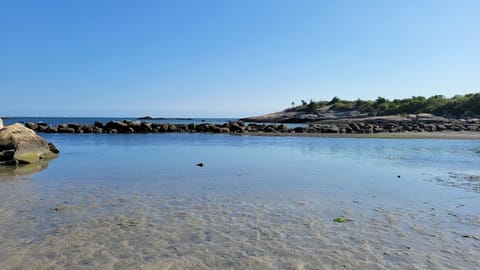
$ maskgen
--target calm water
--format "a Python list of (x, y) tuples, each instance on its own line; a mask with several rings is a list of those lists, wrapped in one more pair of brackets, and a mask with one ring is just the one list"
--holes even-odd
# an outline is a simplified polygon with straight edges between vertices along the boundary
[[(4, 119), (4, 125), (8, 125), (16, 123), (26, 123), (31, 122), (35, 123), (42, 122), (46, 123), (50, 125), (58, 125), (64, 123), (68, 124), (70, 123), (74, 123), (92, 125), (97, 121), (105, 124), (111, 121), (121, 121), (126, 120), (137, 121), (137, 118), (124, 118), (116, 117), (112, 118), (104, 117), (40, 117), (12, 117), (10, 118)], [(144, 120), (138, 120), (140, 121), (146, 121), (152, 123), (187, 124), (193, 123), (196, 124), (206, 123), (215, 124), (222, 124), (233, 121), (237, 121), (237, 118), (190, 118), (186, 119), (172, 118), (166, 119)], [(306, 126), (306, 124), (298, 124), (284, 124), (292, 128), (300, 126)], [(272, 124), (270, 123), (264, 123), (267, 124)]]
[[(13, 176), (15, 172), (2, 172), (0, 179), (0, 259), (8, 269), (22, 269), (30, 267), (41, 269), (286, 269), (422, 269), (429, 268), (452, 269), (479, 268), (480, 250), (480, 140), (410, 140), (276, 137), (187, 134), (75, 135), (43, 134), (60, 148), (62, 154), (41, 171), (28, 175)], [(342, 224), (333, 222), (333, 218), (342, 216), (354, 221)], [(204, 163), (204, 167), (195, 166), (200, 162)]]
[[(5, 125), (8, 125), (20, 122), (21, 123), (34, 122), (32, 123), (42, 122), (46, 123), (50, 125), (56, 125), (64, 123), (93, 124), (97, 121), (105, 124), (110, 121), (120, 121), (127, 120), (136, 121), (138, 118), (104, 117), (12, 117), (3, 120)], [(163, 123), (182, 124), (186, 124), (193, 123), (198, 124), (206, 122), (214, 124), (221, 124), (225, 123), (229, 121), (234, 121), (238, 119), (232, 118), (198, 118), (186, 119), (170, 118), (168, 119), (146, 120), (139, 120), (142, 121), (147, 121), (153, 123)]]

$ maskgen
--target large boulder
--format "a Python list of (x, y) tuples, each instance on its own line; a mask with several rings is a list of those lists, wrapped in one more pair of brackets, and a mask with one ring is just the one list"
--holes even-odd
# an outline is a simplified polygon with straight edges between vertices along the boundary
[(15, 124), (6, 126), (0, 129), (0, 164), (12, 165), (37, 163), (44, 160), (55, 158), (58, 154), (58, 149), (53, 144), (49, 144), (46, 140), (39, 136), (32, 130), (21, 124)]

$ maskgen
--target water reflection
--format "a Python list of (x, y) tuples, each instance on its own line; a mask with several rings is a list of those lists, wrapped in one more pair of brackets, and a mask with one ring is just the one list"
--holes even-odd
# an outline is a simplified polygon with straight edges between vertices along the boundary
[(41, 161), (43, 162), (33, 164), (29, 164), (14, 166), (0, 165), (0, 180), (9, 179), (10, 177), (21, 176), (28, 176), (46, 169), (48, 166), (48, 161)]

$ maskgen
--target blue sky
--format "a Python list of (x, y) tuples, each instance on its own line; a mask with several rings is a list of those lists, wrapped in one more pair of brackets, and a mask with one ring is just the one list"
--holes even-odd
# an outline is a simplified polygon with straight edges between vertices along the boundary
[(403, 0), (381, 1), (236, 0), (108, 1), (91, 0), (73, 1), (42, 1), (0, 0), (0, 115), (49, 116), (170, 116), (235, 117), (255, 115), (281, 110), (300, 100), (329, 100), (334, 96), (346, 99), (404, 98), (416, 95), (428, 96), (438, 94), (449, 96), (480, 91), (480, 1)]

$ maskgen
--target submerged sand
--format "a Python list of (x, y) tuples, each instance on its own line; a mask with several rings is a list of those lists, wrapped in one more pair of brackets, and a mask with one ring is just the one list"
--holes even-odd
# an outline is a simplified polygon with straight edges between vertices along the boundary
[[(99, 187), (80, 191), (78, 187), (59, 187), (54, 191), (40, 193), (27, 184), (29, 180), (15, 179), (12, 184), (3, 183), (0, 193), (0, 259), (3, 269), (476, 269), (480, 268), (480, 216), (476, 215), (479, 201), (476, 193), (451, 201), (432, 201), (395, 203), (384, 197), (375, 196), (343, 199), (339, 196), (320, 196), (306, 200), (299, 200), (295, 198), (242, 200), (228, 194), (219, 194), (204, 196), (171, 196), (120, 192)], [(353, 220), (345, 223), (337, 223), (332, 220), (340, 215)]]

